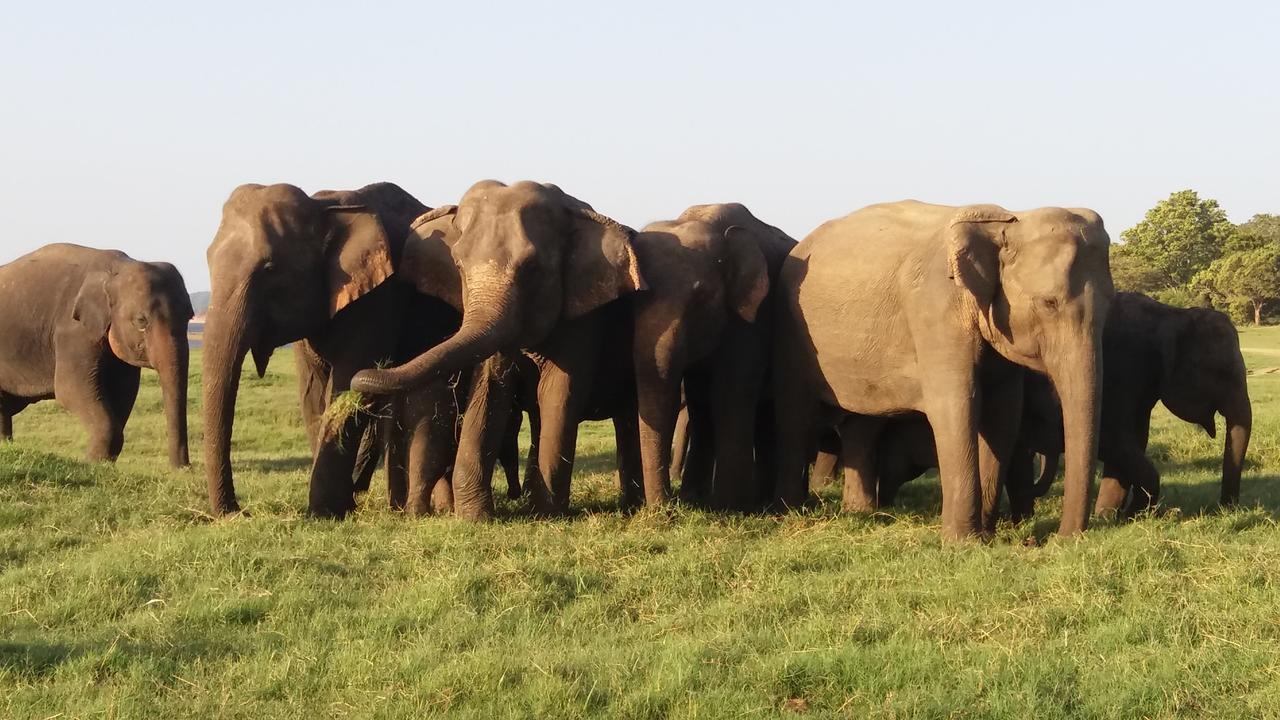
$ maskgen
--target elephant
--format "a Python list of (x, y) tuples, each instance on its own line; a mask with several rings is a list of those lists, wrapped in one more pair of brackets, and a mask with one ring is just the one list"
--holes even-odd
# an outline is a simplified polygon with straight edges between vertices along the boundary
[[(411, 221), (430, 209), (395, 184), (378, 183), (352, 191), (325, 191), (309, 196), (296, 186), (247, 184), (236, 188), (223, 206), (221, 223), (207, 252), (212, 296), (205, 329), (203, 362), (204, 450), (210, 507), (215, 514), (240, 512), (232, 476), (231, 437), (241, 369), (246, 355), (251, 355), (259, 375), (264, 374), (274, 348), (294, 342), (301, 404), (314, 455), (308, 510), (316, 516), (342, 516), (354, 506), (353, 492), (374, 465), (351, 446), (370, 429), (370, 415), (355, 413), (333, 437), (323, 437), (320, 421), (328, 401), (347, 389), (356, 371), (393, 359), (405, 348), (405, 313), (415, 302), (429, 303), (408, 283), (388, 281), (397, 269)], [(441, 302), (408, 314), (454, 312)], [(402, 473), (402, 462), (390, 462), (388, 474)], [(388, 483), (394, 488), (405, 483), (393, 476)]]
[[(804, 475), (812, 436), (823, 425), (839, 425), (842, 438), (874, 437), (888, 417), (922, 412), (935, 430), (943, 492), (942, 537), (950, 541), (993, 533), (1001, 476), (1016, 441), (1021, 407), (1024, 368), (1047, 373), (1065, 404), (1066, 478), (1060, 534), (1077, 534), (1086, 528), (1098, 436), (1102, 330), (1113, 291), (1109, 267), (1109, 239), (1100, 216), (1091, 210), (1052, 208), (1013, 212), (992, 204), (952, 207), (906, 201), (871, 206), (821, 225), (790, 253), (779, 277), (774, 381), (777, 439), (777, 501), (786, 508), (801, 505), (809, 494)], [(872, 443), (845, 442), (846, 486), (852, 490), (849, 508), (870, 511), (876, 504)]]
[(139, 389), (140, 368), (154, 368), (159, 375), (167, 426), (170, 465), (177, 467), (188, 466), (187, 403), (189, 356), (187, 329), (193, 312), (182, 276), (171, 263), (140, 262), (119, 251), (95, 249), (72, 244), (50, 244), (0, 267), (0, 302), (23, 311), (0, 314), (0, 439), (12, 438), (12, 416), (34, 401), (53, 398), (78, 418), (89, 434), (89, 460), (115, 460), (123, 448), (125, 428)]
[(771, 314), (768, 303), (771, 285), (796, 242), (784, 232), (758, 219), (741, 203), (692, 205), (675, 220), (650, 223), (636, 236), (635, 245), (650, 290), (634, 295), (634, 356), (646, 501), (656, 505), (665, 501), (670, 483), (673, 444), (680, 411), (682, 381), (687, 406), (690, 447), (682, 477), (681, 498), (690, 501), (706, 501), (714, 509), (750, 510), (759, 506), (767, 494), (763, 474), (754, 483), (757, 441), (757, 415), (770, 362)]
[[(461, 327), (455, 335), (399, 367), (364, 369), (352, 378), (351, 389), (372, 396), (393, 396), (479, 363), (498, 353), (526, 355), (539, 361), (538, 406), (541, 421), (537, 481), (525, 484), (536, 510), (550, 515), (566, 512), (578, 422), (588, 414), (605, 341), (618, 314), (603, 311), (611, 302), (647, 287), (640, 271), (633, 245), (634, 231), (599, 213), (556, 186), (524, 181), (509, 186), (493, 180), (473, 184), (455, 207), (442, 208), (419, 219), (415, 234), (426, 243), (410, 277), (422, 293), (437, 293), (463, 312)], [(478, 373), (465, 414), (452, 479), (456, 515), (480, 521), (492, 517), (494, 510), (489, 480), (512, 404), (512, 389), (499, 372)]]
[[(1215, 414), (1223, 415), (1226, 425), (1221, 470), (1221, 504), (1229, 506), (1238, 502), (1242, 469), (1251, 434), (1252, 416), (1246, 372), (1236, 329), (1227, 316), (1210, 308), (1174, 308), (1137, 293), (1117, 293), (1112, 302), (1103, 335), (1104, 364), (1099, 449), (1103, 478), (1094, 513), (1130, 517), (1150, 509), (1159, 499), (1159, 473), (1146, 455), (1152, 409), (1160, 401), (1178, 418), (1203, 428), (1211, 438), (1216, 436)], [(1044, 495), (1056, 475), (1059, 455), (1064, 451), (1061, 408), (1053, 386), (1042, 376), (1029, 372), (1024, 392), (1025, 400), (1022, 425), (1007, 483), (1014, 520), (1031, 515), (1035, 498)], [(881, 435), (876, 451), (881, 500), (890, 500), (898, 487), (936, 464), (932, 434), (927, 423), (906, 421)], [(1038, 477), (1032, 477), (1034, 454), (1042, 458)]]

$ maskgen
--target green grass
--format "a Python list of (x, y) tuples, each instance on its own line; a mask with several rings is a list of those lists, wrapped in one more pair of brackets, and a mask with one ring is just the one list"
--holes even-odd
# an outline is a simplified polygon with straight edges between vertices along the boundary
[[(806, 714), (816, 717), (1266, 717), (1280, 714), (1280, 373), (1251, 377), (1257, 423), (1240, 510), (1216, 510), (1219, 444), (1158, 408), (1151, 451), (1164, 473), (1168, 513), (1125, 524), (1098, 523), (1082, 540), (1056, 540), (1057, 496), (1044, 502), (1032, 522), (1002, 529), (992, 544), (942, 547), (937, 532), (940, 495), (935, 481), (904, 487), (901, 509), (871, 517), (840, 515), (834, 491), (815, 510), (778, 517), (722, 517), (681, 509), (624, 517), (613, 511), (611, 431), (598, 423), (583, 429), (574, 506), (591, 510), (562, 521), (532, 521), (501, 499), (502, 521), (480, 526), (442, 518), (411, 520), (386, 510), (385, 490), (377, 487), (345, 523), (304, 518), (308, 458), (288, 357), (277, 357), (265, 379), (244, 377), (235, 440), (237, 490), (252, 516), (213, 521), (205, 513), (198, 407), (191, 413), (194, 468), (176, 473), (167, 468), (159, 392), (148, 373), (117, 465), (83, 463), (83, 432), (54, 402), (34, 406), (15, 418), (17, 441), (0, 448), (0, 717), (399, 718), (449, 714), (461, 717), (746, 717)], [(1280, 327), (1241, 332), (1251, 367), (1280, 367)]]

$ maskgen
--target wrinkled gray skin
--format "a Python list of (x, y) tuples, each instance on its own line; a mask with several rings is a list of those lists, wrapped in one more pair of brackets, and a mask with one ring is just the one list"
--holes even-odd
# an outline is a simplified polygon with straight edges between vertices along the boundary
[[(419, 238), (435, 238), (438, 242), (423, 244), (422, 266), (412, 274), (423, 293), (441, 293), (450, 273), (459, 278), (451, 297), (439, 296), (463, 310), (459, 333), (400, 367), (360, 371), (352, 382), (353, 389), (379, 397), (406, 391), (477, 364), (496, 353), (531, 353), (543, 363), (537, 388), (540, 415), (539, 482), (527, 484), (536, 509), (549, 513), (566, 512), (578, 421), (585, 416), (600, 359), (601, 339), (605, 330), (602, 314), (593, 312), (620, 297), (645, 287), (632, 246), (633, 231), (599, 214), (555, 186), (523, 182), (511, 186), (486, 180), (470, 188), (456, 208), (446, 208), (414, 230)], [(512, 392), (498, 372), (478, 375), (465, 414), (453, 476), (454, 507), (460, 517), (485, 520), (494, 514), (489, 480), (510, 414)]]
[[(1002, 470), (1014, 448), (1021, 410), (1022, 367), (1049, 374), (1065, 404), (1067, 453), (1062, 534), (1085, 530), (1098, 435), (1102, 327), (1113, 292), (1108, 265), (1109, 240), (1100, 218), (1090, 210), (1049, 208), (1014, 213), (993, 205), (946, 207), (910, 201), (869, 207), (820, 226), (789, 255), (780, 277), (775, 382), (779, 503), (792, 507), (806, 500), (805, 470), (815, 422), (840, 426), (841, 438), (874, 437), (886, 418), (916, 411), (925, 414), (936, 432), (943, 491), (942, 535), (950, 541), (993, 531)], [(873, 442), (845, 446), (846, 482), (856, 510), (871, 510), (876, 504)]]
[(356, 445), (367, 434), (370, 416), (358, 413), (333, 437), (321, 438), (319, 420), (329, 399), (346, 390), (356, 371), (396, 357), (405, 307), (415, 293), (410, 285), (386, 282), (396, 269), (411, 221), (429, 209), (394, 184), (380, 183), (352, 191), (328, 191), (309, 196), (292, 184), (238, 186), (224, 205), (221, 224), (208, 250), (212, 296), (204, 335), (204, 450), (210, 505), (215, 514), (239, 511), (232, 475), (230, 442), (240, 375), (245, 356), (250, 353), (261, 376), (275, 347), (299, 340), (296, 355), (303, 412), (315, 453), (308, 510), (315, 515), (342, 516), (354, 506), (354, 477), (373, 471), (366, 454), (359, 469)]
[(730, 203), (691, 206), (673, 221), (651, 223), (634, 239), (641, 268), (650, 288), (632, 299), (635, 320), (634, 357), (645, 499), (651, 504), (664, 503), (669, 492), (672, 452), (683, 381), (691, 437), (699, 438), (691, 452), (693, 471), (683, 473), (681, 498), (725, 510), (756, 509), (765, 497), (765, 478), (756, 478), (756, 418), (771, 357), (772, 313), (768, 304), (771, 285), (796, 242), (780, 230), (759, 220), (742, 204)]
[[(1103, 349), (1105, 357), (1099, 453), (1103, 466), (1103, 481), (1094, 512), (1131, 516), (1151, 508), (1159, 499), (1159, 473), (1146, 455), (1150, 417), (1156, 402), (1162, 402), (1178, 418), (1203, 428), (1210, 437), (1216, 437), (1215, 414), (1223, 415), (1226, 425), (1221, 470), (1221, 503), (1228, 506), (1238, 502), (1242, 469), (1251, 434), (1252, 414), (1245, 367), (1235, 327), (1223, 313), (1203, 308), (1185, 309), (1168, 306), (1136, 293), (1118, 293), (1113, 300), (1104, 333)], [(1043, 496), (1054, 479), (1063, 445), (1061, 407), (1051, 384), (1039, 374), (1027, 374), (1023, 423), (1007, 483), (1014, 520), (1031, 515), (1035, 497)], [(890, 502), (898, 486), (936, 465), (932, 433), (923, 418), (898, 420), (886, 428), (877, 448), (881, 500)], [(1032, 454), (1044, 457), (1037, 477), (1032, 477)]]
[(23, 310), (0, 315), (0, 439), (12, 438), (12, 416), (33, 401), (54, 398), (80, 420), (89, 434), (88, 458), (115, 460), (124, 444), (124, 430), (139, 388), (140, 368), (154, 368), (159, 374), (169, 439), (169, 460), (176, 467), (188, 465), (187, 410), (188, 354), (187, 328), (192, 311), (184, 281), (172, 264), (139, 262), (118, 251), (92, 249), (70, 244), (52, 244), (0, 266), (0, 305)]

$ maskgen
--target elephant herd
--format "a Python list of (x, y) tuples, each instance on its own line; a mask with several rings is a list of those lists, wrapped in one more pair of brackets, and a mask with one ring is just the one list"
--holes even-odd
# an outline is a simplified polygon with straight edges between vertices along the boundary
[[(213, 513), (239, 512), (230, 451), (238, 388), (246, 355), (261, 376), (275, 348), (294, 342), (301, 410), (313, 451), (308, 506), (314, 516), (343, 517), (382, 462), (392, 504), (415, 514), (448, 511), (478, 521), (494, 515), (491, 476), (501, 463), (511, 498), (526, 494), (535, 513), (554, 516), (568, 511), (578, 428), (584, 420), (612, 420), (622, 508), (670, 502), (673, 470), (680, 474), (680, 499), (724, 511), (798, 508), (808, 500), (810, 465), (818, 482), (842, 465), (844, 509), (865, 512), (891, 503), (899, 486), (935, 466), (941, 478), (943, 538), (990, 535), (1004, 493), (1015, 520), (1029, 514), (1065, 456), (1061, 534), (1081, 533), (1088, 523), (1095, 461), (1104, 466), (1096, 510), (1133, 515), (1158, 501), (1159, 475), (1145, 455), (1151, 411), (1157, 401), (1214, 435), (1216, 413), (1226, 417), (1222, 502), (1236, 502), (1252, 417), (1238, 338), (1228, 318), (1210, 309), (1177, 309), (1112, 287), (1104, 222), (1091, 210), (1051, 208), (1014, 212), (992, 205), (949, 207), (910, 201), (871, 206), (824, 224), (799, 243), (738, 204), (697, 205), (637, 232), (550, 184), (485, 181), (472, 186), (456, 204), (431, 209), (392, 183), (308, 195), (294, 185), (243, 185), (232, 192), (207, 255), (212, 288), (203, 351), (204, 466)], [(182, 279), (172, 264), (136, 262), (121, 253), (63, 244), (47, 246), (0, 268), (0, 401), (0, 437), (12, 437), (12, 415), (35, 400), (55, 398), (85, 424), (93, 460), (119, 454), (142, 366), (160, 372), (174, 465), (186, 465), (187, 321), (193, 316)], [(533, 432), (523, 486), (519, 481), (518, 432), (526, 414)]]

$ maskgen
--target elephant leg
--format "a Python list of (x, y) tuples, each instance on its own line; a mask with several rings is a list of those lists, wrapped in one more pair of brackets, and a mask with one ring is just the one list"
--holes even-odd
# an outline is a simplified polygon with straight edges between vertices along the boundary
[(54, 397), (83, 424), (89, 439), (86, 456), (90, 461), (115, 460), (123, 443), (123, 424), (117, 418), (111, 399), (104, 386), (112, 381), (111, 362), (117, 361), (87, 352), (59, 352), (55, 369)]
[(118, 432), (113, 432), (109, 449), (109, 458), (114, 459), (123, 451), (124, 432), (136, 401), (140, 383), (140, 368), (107, 358), (103, 364), (100, 381), (103, 394), (109, 406), (114, 426), (118, 427)]
[(687, 407), (682, 403), (676, 422), (673, 434), (672, 453), (669, 473), (675, 477), (682, 477), (689, 443), (689, 419)]
[(680, 501), (696, 506), (707, 504), (715, 464), (714, 444), (708, 387), (705, 377), (697, 374), (686, 376), (684, 383), (688, 421), (688, 449), (681, 478)]
[(1158, 503), (1160, 496), (1160, 475), (1146, 454), (1149, 438), (1150, 412), (1139, 415), (1134, 425), (1133, 433), (1137, 441), (1136, 445), (1137, 455), (1131, 459), (1134, 466), (1134, 481), (1129, 505), (1125, 514), (1130, 517), (1148, 511)]
[(976, 535), (979, 528), (981, 505), (980, 481), (978, 476), (977, 415), (972, 393), (965, 388), (955, 388), (951, 393), (940, 394), (930, 402), (927, 417), (934, 431), (943, 498), (942, 519), (942, 535), (945, 540), (954, 541), (962, 540)]
[(1008, 496), (1012, 521), (1017, 523), (1031, 517), (1034, 513), (1036, 494), (1033, 469), (1034, 451), (1020, 439), (1015, 445), (1010, 457), (1005, 488)]
[(529, 488), (542, 483), (538, 462), (541, 437), (541, 418), (535, 401), (531, 402), (528, 410), (530, 445), (526, 455), (526, 462), (523, 487), (525, 493), (529, 493)]
[(880, 434), (885, 422), (884, 418), (855, 414), (847, 417), (840, 425), (839, 434), (842, 447), (842, 463), (844, 467), (844, 479), (842, 509), (846, 512), (873, 512), (877, 506), (876, 449)]
[(726, 355), (711, 375), (712, 429), (714, 434), (715, 466), (712, 477), (711, 502), (712, 509), (746, 511), (756, 499), (754, 443), (758, 389), (762, 379), (759, 364), (751, 361), (746, 352), (734, 353), (746, 343), (730, 343), (720, 350)]
[(440, 511), (442, 504), (452, 509), (452, 494), (447, 477), (449, 468), (454, 462), (457, 446), (455, 436), (457, 406), (447, 385), (441, 381), (409, 398), (405, 404), (405, 420), (409, 428), (407, 468), (407, 511), (414, 516)]
[(683, 347), (678, 339), (662, 340), (642, 325), (636, 336), (634, 357), (636, 384), (639, 440), (643, 467), (645, 501), (652, 506), (667, 503), (671, 490), (672, 448), (679, 411), (681, 382), (684, 369)]
[(801, 507), (808, 498), (807, 472), (810, 455), (810, 443), (814, 435), (814, 425), (818, 412), (818, 403), (806, 374), (810, 372), (797, 353), (804, 345), (790, 325), (790, 319), (778, 323), (774, 352), (775, 363), (772, 373), (772, 389), (775, 409), (776, 475), (774, 483), (774, 502), (779, 510)]
[(1124, 509), (1125, 517), (1130, 518), (1152, 509), (1159, 502), (1159, 473), (1149, 459), (1142, 452), (1125, 459), (1124, 468), (1132, 479), (1129, 485), (1130, 490), (1128, 502)]
[(539, 385), (539, 404), (541, 420), (541, 435), (539, 447), (539, 474), (542, 482), (529, 487), (535, 511), (544, 515), (562, 515), (568, 512), (572, 468), (575, 460), (578, 425), (587, 390), (592, 380), (590, 371), (584, 368), (582, 373), (549, 362), (543, 369)]
[(839, 434), (834, 428), (823, 430), (819, 437), (817, 454), (814, 461), (810, 484), (811, 488), (825, 487), (835, 481), (837, 472), (839, 468), (839, 458), (841, 451), (841, 443)]
[(979, 470), (981, 493), (981, 531), (988, 536), (994, 535), (998, 514), (998, 506), (1008, 465), (1017, 441), (1022, 415), (1024, 371), (1011, 367), (1002, 367), (997, 372), (998, 377), (985, 384), (982, 398), (980, 431), (978, 436)]
[(520, 482), (519, 455), (519, 436), (523, 419), (523, 414), (518, 407), (513, 406), (504, 436), (499, 458), (507, 483), (507, 497), (511, 500), (516, 500), (521, 496), (522, 490)]
[(15, 412), (12, 408), (8, 397), (0, 395), (0, 441), (12, 441), (13, 435), (12, 416)]
[(510, 359), (499, 353), (482, 362), (474, 371), (467, 406), (464, 415), (451, 484), (455, 512), (462, 518), (481, 521), (490, 519), (495, 514), (491, 483), (492, 474), (511, 414), (512, 398)]
[(763, 393), (768, 381), (766, 377), (761, 388), (762, 396), (758, 404), (754, 432), (755, 458), (755, 479), (753, 496), (750, 502), (752, 511), (760, 511), (767, 507), (773, 496), (773, 479), (776, 475), (776, 450), (774, 436), (774, 406), (771, 399)]
[(1124, 478), (1116, 465), (1110, 462), (1104, 462), (1101, 480), (1094, 510), (1095, 514), (1101, 517), (1115, 517), (1124, 506), (1128, 497), (1129, 489), (1128, 478)]
[(392, 510), (403, 510), (406, 506), (408, 491), (408, 456), (410, 443), (407, 436), (412, 431), (406, 417), (406, 399), (398, 394), (388, 399), (388, 412), (386, 417), (380, 418), (380, 433), (385, 439), (385, 458), (384, 465), (386, 469), (389, 505)]
[(294, 344), (293, 354), (297, 376), (301, 416), (307, 433), (313, 455), (318, 447), (323, 417), (327, 407), (331, 369), (305, 340)]
[(644, 474), (637, 413), (632, 408), (630, 412), (619, 412), (613, 417), (621, 491), (620, 505), (623, 510), (629, 512), (637, 509), (645, 502)]

